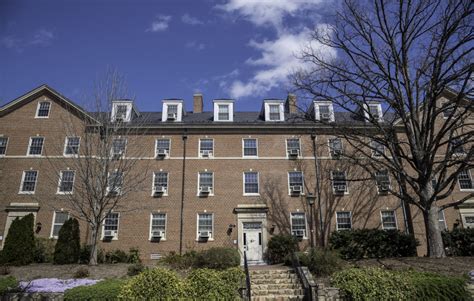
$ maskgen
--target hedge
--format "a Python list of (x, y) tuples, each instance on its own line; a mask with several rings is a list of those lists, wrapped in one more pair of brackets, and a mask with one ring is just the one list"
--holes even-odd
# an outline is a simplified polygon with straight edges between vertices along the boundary
[(35, 241), (33, 228), (34, 226), (34, 214), (29, 214), (20, 219), (18, 217), (12, 222), (7, 235), (2, 253), (2, 262), (14, 265), (27, 265), (33, 262), (35, 247)]
[(459, 256), (474, 256), (474, 228), (468, 228), (464, 229), (458, 228), (450, 232), (444, 231), (442, 233), (443, 241), (448, 255)]
[(332, 284), (342, 290), (350, 300), (446, 300), (471, 300), (470, 295), (466, 288), (466, 280), (460, 277), (447, 276), (410, 270), (406, 271), (391, 271), (378, 268), (353, 268), (335, 273), (332, 279)]
[(66, 291), (64, 295), (64, 301), (88, 301), (111, 300), (117, 300), (122, 286), (125, 282), (125, 280), (119, 279), (110, 279), (101, 281), (94, 285), (88, 286), (80, 286)]
[(396, 230), (361, 229), (353, 230), (336, 231), (332, 233), (329, 240), (331, 247), (339, 252), (344, 259), (378, 258), (397, 257), (405, 257), (416, 256), (416, 248), (418, 242), (413, 235), (409, 235)]
[(276, 264), (284, 262), (291, 253), (297, 250), (297, 242), (296, 238), (290, 235), (274, 235), (268, 242), (267, 246), (266, 259), (272, 264)]
[(220, 272), (215, 270), (207, 269), (198, 269), (191, 271), (185, 281), (186, 292), (185, 294), (187, 298), (205, 300), (234, 300), (239, 297), (238, 290), (241, 285), (245, 275), (240, 268), (231, 268)]
[[(302, 266), (306, 266), (313, 274), (319, 277), (324, 276), (329, 276), (338, 271), (341, 270), (344, 264), (343, 260), (340, 257), (339, 253), (333, 250), (323, 249), (311, 249), (307, 252), (298, 252), (297, 257), (299, 261)], [(287, 262), (287, 266), (291, 264), (290, 262)]]
[(187, 252), (181, 255), (171, 252), (160, 260), (160, 263), (167, 265), (174, 269), (206, 268), (213, 269), (222, 270), (233, 267), (236, 267), (240, 265), (240, 256), (238, 250), (234, 248), (216, 247), (199, 252), (193, 251)]
[(0, 296), (4, 294), (8, 291), (12, 289), (16, 289), (17, 288), (19, 284), (16, 278), (12, 276), (6, 276), (8, 277), (0, 278)]
[(55, 246), (54, 259), (54, 264), (71, 264), (78, 263), (80, 256), (81, 249), (80, 242), (80, 237), (79, 222), (74, 218), (69, 218), (63, 225), (60, 229), (58, 234), (58, 238), (57, 242)]

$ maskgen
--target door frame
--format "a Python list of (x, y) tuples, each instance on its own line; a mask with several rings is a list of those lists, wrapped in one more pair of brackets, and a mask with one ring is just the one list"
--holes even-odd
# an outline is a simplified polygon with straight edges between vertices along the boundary
[[(244, 262), (243, 256), (244, 252), (243, 237), (244, 230), (243, 229), (243, 223), (250, 222), (260, 222), (262, 226), (262, 258), (265, 251), (266, 253), (268, 237), (267, 217), (268, 207), (264, 205), (247, 205), (240, 205), (233, 210), (237, 215), (237, 237), (238, 249), (241, 254), (241, 266)], [(262, 260), (251, 264), (266, 264), (263, 257)]]

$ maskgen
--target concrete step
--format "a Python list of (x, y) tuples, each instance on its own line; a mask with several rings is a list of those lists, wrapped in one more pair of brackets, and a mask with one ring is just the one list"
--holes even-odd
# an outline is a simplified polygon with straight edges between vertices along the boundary
[(298, 275), (294, 274), (284, 273), (282, 274), (261, 274), (249, 275), (251, 279), (265, 279), (269, 278), (274, 279), (296, 279)]
[(251, 284), (254, 285), (276, 284), (300, 284), (300, 282), (298, 278), (281, 278), (283, 279), (278, 278), (274, 279), (270, 278), (266, 278), (252, 279), (251, 277)]
[(290, 296), (297, 295), (304, 295), (304, 290), (302, 289), (279, 289), (259, 290), (253, 290), (252, 288), (252, 295), (255, 296), (275, 295), (286, 295)]
[(304, 296), (305, 295), (268, 295), (264, 296), (256, 296), (251, 298), (252, 301), (284, 301), (303, 300)]
[(264, 290), (283, 289), (300, 289), (302, 288), (301, 284), (297, 283), (285, 284), (279, 284), (270, 283), (266, 284), (256, 284), (251, 286), (252, 290)]
[(289, 269), (269, 269), (267, 270), (264, 269), (260, 270), (249, 270), (249, 274), (253, 275), (262, 274), (280, 274), (287, 273), (294, 274), (294, 271)]

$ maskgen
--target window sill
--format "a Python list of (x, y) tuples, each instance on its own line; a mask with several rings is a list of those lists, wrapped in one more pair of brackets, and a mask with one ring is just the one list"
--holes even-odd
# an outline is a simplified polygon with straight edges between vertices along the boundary
[(198, 193), (197, 196), (201, 198), (206, 198), (207, 197), (214, 196), (214, 193), (210, 194), (212, 193), (208, 194), (204, 194)]
[(151, 242), (155, 242), (160, 241), (158, 242), (166, 241), (166, 238), (162, 238), (158, 239), (160, 240), (154, 239), (149, 238), (150, 243)]
[(35, 119), (47, 119), (50, 117), (48, 116), (35, 116)]
[(194, 241), (210, 242), (214, 241), (214, 238), (210, 238), (204, 241), (204, 240), (198, 238)]
[(251, 197), (260, 196), (260, 194), (258, 193), (244, 193), (243, 196), (250, 196)]
[(35, 194), (34, 190), (33, 192), (27, 192), (21, 191), (19, 192), (18, 193), (18, 194), (27, 195), (31, 195)]
[(242, 158), (249, 159), (258, 159), (258, 156), (242, 156)]
[(67, 158), (77, 158), (80, 156), (77, 154), (65, 154), (64, 152), (63, 156)]
[(57, 193), (56, 191), (56, 195), (73, 195), (73, 192), (62, 192), (58, 191)]
[(42, 157), (42, 154), (34, 155), (36, 154), (27, 154), (27, 157), (32, 157), (35, 158), (33, 157), (39, 158), (37, 157)]
[(474, 188), (469, 188), (471, 189), (460, 189), (461, 192), (473, 192), (474, 190)]

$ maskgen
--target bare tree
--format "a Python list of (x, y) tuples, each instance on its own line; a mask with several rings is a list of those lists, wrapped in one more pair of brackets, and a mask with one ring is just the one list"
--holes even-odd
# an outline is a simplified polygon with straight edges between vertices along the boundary
[[(103, 80), (98, 81), (95, 85), (89, 112), (80, 118), (73, 114), (67, 114), (62, 123), (67, 136), (66, 147), (62, 149), (63, 144), (57, 143), (58, 149), (53, 152), (64, 153), (64, 156), (48, 156), (48, 163), (52, 170), (50, 177), (51, 181), (58, 183), (59, 177), (58, 203), (65, 202), (71, 211), (72, 215), (87, 223), (90, 233), (88, 244), (92, 247), (89, 263), (93, 265), (97, 264), (97, 248), (101, 227), (106, 217), (114, 211), (124, 212), (138, 209), (137, 205), (127, 201), (127, 197), (130, 193), (144, 190), (144, 181), (149, 178), (147, 158), (140, 140), (146, 133), (141, 126), (147, 121), (135, 111), (117, 112), (112, 116), (112, 101), (129, 101), (123, 78), (115, 70), (111, 70), (106, 73)], [(133, 116), (128, 122), (128, 113)], [(106, 233), (102, 233), (105, 240)]]
[[(361, 1), (346, 0), (340, 12), (335, 16), (333, 25), (313, 32), (310, 46), (304, 49), (301, 58), (307, 63), (308, 69), (296, 73), (294, 77), (296, 88), (309, 94), (313, 99), (329, 101), (335, 105), (335, 110), (343, 110), (352, 113), (353, 118), (363, 121), (361, 126), (344, 126), (339, 123), (334, 129), (356, 150), (348, 157), (375, 178), (377, 171), (386, 170), (398, 184), (398, 189), (390, 189), (390, 193), (419, 208), (423, 214), (429, 257), (445, 257), (438, 221), (438, 211), (461, 204), (474, 195), (470, 192), (460, 200), (448, 202), (447, 197), (454, 191), (459, 173), (473, 167), (473, 125), (472, 118), (473, 102), (472, 65), (473, 43), (473, 2), (468, 0), (450, 1), (421, 0), (417, 1), (402, 0), (398, 1), (381, 0)], [(329, 58), (314, 45), (333, 50), (334, 55)], [(373, 104), (380, 104), (384, 114), (373, 109)], [(383, 146), (386, 152), (372, 156)], [(443, 96), (448, 100), (442, 103), (438, 100)]]

